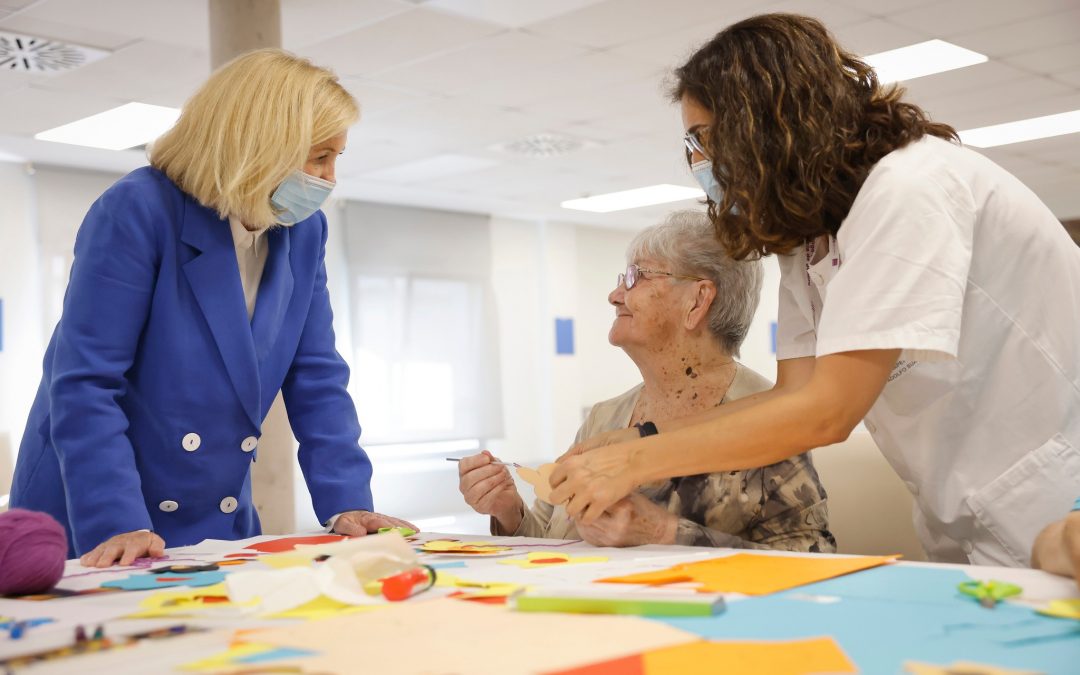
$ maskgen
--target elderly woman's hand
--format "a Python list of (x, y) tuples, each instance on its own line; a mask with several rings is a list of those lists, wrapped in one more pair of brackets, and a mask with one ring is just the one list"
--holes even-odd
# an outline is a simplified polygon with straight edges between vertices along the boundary
[(497, 519), (501, 532), (515, 532), (520, 525), (524, 511), (524, 503), (517, 490), (516, 486), (507, 466), (493, 463), (496, 459), (486, 450), (478, 454), (462, 458), (458, 465), (459, 471), (459, 488), (469, 506), (479, 513), (489, 515)]
[(577, 523), (577, 530), (585, 541), (596, 546), (626, 547), (648, 544), (671, 544), (675, 543), (679, 519), (677, 515), (670, 513), (640, 494), (636, 493), (617, 502), (592, 523)]
[(618, 501), (629, 494), (639, 484), (633, 475), (631, 466), (632, 446), (628, 444), (617, 444), (594, 449), (582, 454), (559, 459), (549, 481), (552, 486), (551, 503), (564, 505), (568, 515), (579, 523), (592, 523)]
[(617, 429), (595, 435), (575, 444), (555, 461), (559, 461), (602, 447), (631, 441), (640, 437), (640, 432), (634, 427)]
[(335, 521), (333, 529), (334, 533), (349, 536), (364, 536), (370, 533), (376, 533), (380, 528), (389, 527), (402, 527), (418, 531), (417, 527), (407, 521), (377, 513), (360, 510), (343, 512)]

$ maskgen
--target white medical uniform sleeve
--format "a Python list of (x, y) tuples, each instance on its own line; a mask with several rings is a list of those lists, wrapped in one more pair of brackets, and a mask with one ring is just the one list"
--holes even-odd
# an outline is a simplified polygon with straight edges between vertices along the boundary
[(806, 357), (815, 355), (816, 335), (812, 317), (809, 313), (811, 290), (806, 282), (805, 265), (805, 250), (800, 248), (789, 255), (777, 255), (776, 259), (780, 269), (780, 279), (776, 344), (776, 359), (783, 360)]
[(963, 306), (971, 258), (975, 215), (974, 200), (968, 188), (940, 166), (923, 171), (907, 166), (879, 166), (870, 174), (839, 231), (838, 240), (842, 258), (839, 270), (828, 285), (827, 296), (817, 331), (817, 356), (870, 349), (903, 349), (905, 359), (927, 361), (956, 358), (959, 342)]

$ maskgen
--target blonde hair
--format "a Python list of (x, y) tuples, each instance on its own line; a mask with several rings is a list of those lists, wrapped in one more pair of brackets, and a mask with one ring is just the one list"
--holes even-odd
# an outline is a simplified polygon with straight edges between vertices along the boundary
[(222, 218), (233, 216), (250, 226), (268, 227), (278, 220), (268, 198), (290, 172), (302, 168), (312, 147), (346, 131), (359, 117), (359, 106), (331, 71), (313, 65), (307, 60), (278, 49), (262, 49), (242, 55), (219, 68), (186, 103), (176, 124), (150, 147), (149, 162), (202, 204), (217, 211)]

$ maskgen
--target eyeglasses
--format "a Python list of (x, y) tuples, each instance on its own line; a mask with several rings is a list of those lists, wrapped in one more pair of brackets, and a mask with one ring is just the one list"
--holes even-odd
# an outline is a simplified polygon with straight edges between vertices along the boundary
[(683, 140), (687, 153), (688, 162), (693, 154), (697, 153), (709, 160), (709, 154), (706, 150), (701, 136), (702, 132), (707, 131), (706, 127), (700, 126), (696, 126), (690, 130), (684, 135)]
[(643, 275), (648, 274), (700, 281), (705, 281), (706, 279), (696, 276), (682, 275), (661, 271), (644, 269), (635, 264), (631, 264), (627, 266), (625, 273), (619, 273), (617, 284), (624, 286), (626, 290), (632, 289), (639, 280), (647, 278)]

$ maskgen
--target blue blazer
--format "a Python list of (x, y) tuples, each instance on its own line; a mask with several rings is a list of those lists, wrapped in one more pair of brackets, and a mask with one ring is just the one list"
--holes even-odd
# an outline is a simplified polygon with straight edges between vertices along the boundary
[(261, 424), (280, 388), (283, 393), (293, 431), (299, 442), (299, 460), (320, 522), (351, 509), (372, 509), (370, 461), (359, 445), (360, 427), (347, 387), (349, 369), (336, 350), (324, 260), (327, 224), (321, 211), (292, 227), (267, 232), (268, 254), (253, 318), (249, 323), (229, 222), (188, 196), (158, 170), (144, 166), (110, 187), (91, 207), (79, 231), (63, 312), (45, 355), (42, 378), (19, 451), (11, 494), (11, 506), (48, 512), (67, 528), (71, 555), (82, 555), (115, 534), (144, 529), (157, 531), (169, 546), (190, 545), (206, 538), (235, 539), (260, 534), (259, 520), (251, 501), (250, 464), (256, 457)]

